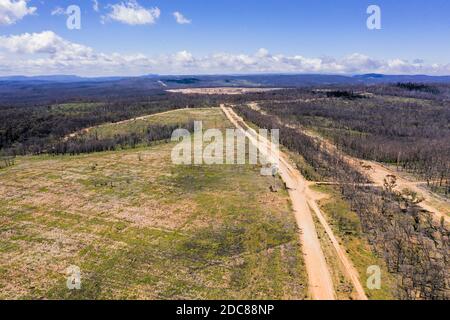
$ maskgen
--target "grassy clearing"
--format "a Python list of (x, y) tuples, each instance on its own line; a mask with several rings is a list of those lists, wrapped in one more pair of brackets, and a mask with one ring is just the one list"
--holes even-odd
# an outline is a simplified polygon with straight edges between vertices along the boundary
[[(336, 187), (328, 186), (314, 186), (313, 189), (327, 195), (327, 197), (319, 201), (320, 208), (325, 214), (328, 221), (332, 227), (335, 234), (340, 240), (345, 248), (348, 255), (358, 272), (363, 286), (369, 299), (380, 300), (394, 299), (396, 281), (394, 276), (388, 272), (385, 264), (383, 258), (374, 253), (369, 244), (362, 231), (359, 218), (355, 212), (351, 211), (348, 203), (344, 201)], [(367, 268), (375, 264), (381, 268), (382, 273), (381, 290), (371, 290), (367, 288), (366, 284), (368, 276), (367, 272)], [(339, 280), (343, 285), (349, 284), (342, 280), (342, 275)]]
[(176, 125), (176, 124), (189, 122), (192, 120), (202, 120), (205, 128), (223, 128), (227, 123), (219, 111), (219, 108), (210, 108), (206, 109), (202, 108), (196, 109), (185, 109), (172, 111), (162, 114), (157, 114), (146, 117), (115, 124), (107, 124), (101, 125), (89, 130), (88, 134), (92, 136), (97, 136), (99, 139), (110, 138), (117, 134), (121, 134), (142, 133), (146, 132), (148, 126), (157, 124), (164, 125)]
[[(305, 299), (307, 294), (306, 278), (295, 220), (292, 214), (288, 195), (279, 179), (261, 176), (256, 166), (174, 166), (169, 157), (174, 144), (161, 144), (147, 148), (73, 156), (43, 156), (19, 158), (15, 166), (0, 170), (0, 298), (102, 299)], [(196, 120), (205, 120), (209, 127), (217, 121), (220, 128), (230, 126), (217, 108), (197, 112)], [(66, 270), (71, 264), (81, 268), (82, 288), (78, 292), (66, 288)], [(280, 192), (271, 193), (269, 187), (273, 184), (279, 185)]]

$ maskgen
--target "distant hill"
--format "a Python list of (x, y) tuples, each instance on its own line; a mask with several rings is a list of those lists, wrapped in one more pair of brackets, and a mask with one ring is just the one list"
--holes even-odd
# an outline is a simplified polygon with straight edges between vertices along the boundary
[(399, 82), (406, 83), (450, 83), (450, 76), (404, 75), (388, 75), (372, 73), (352, 76), (342, 75), (310, 74), (260, 74), (238, 75), (195, 75), (169, 76), (150, 74), (138, 77), (81, 77), (74, 75), (26, 76), (10, 76), (0, 77), (0, 86), (18, 86), (29, 85), (46, 87), (61, 84), (77, 87), (81, 85), (92, 87), (116, 86), (121, 87), (142, 87), (146, 89), (162, 89), (196, 87), (292, 87), (327, 85), (347, 85), (368, 84), (395, 83)]
[(17, 76), (8, 76), (0, 77), (0, 81), (17, 81), (26, 82), (30, 81), (35, 82), (43, 81), (48, 82), (82, 82), (103, 81), (113, 81), (123, 79), (127, 77), (82, 77), (74, 75), (59, 75), (37, 76), (23, 76), (19, 75)]
[(363, 82), (373, 82), (380, 83), (387, 82), (385, 83), (402, 82), (409, 82), (432, 83), (450, 83), (450, 76), (439, 76), (417, 75), (394, 75), (372, 74), (366, 74), (362, 75), (356, 75), (351, 78), (359, 80)]

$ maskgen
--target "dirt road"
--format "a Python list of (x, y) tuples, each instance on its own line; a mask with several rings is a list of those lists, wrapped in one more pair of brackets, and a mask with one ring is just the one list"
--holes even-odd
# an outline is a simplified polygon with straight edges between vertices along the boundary
[(450, 223), (450, 211), (448, 210), (449, 206), (445, 201), (438, 198), (429, 191), (419, 186), (424, 182), (418, 182), (407, 180), (394, 171), (387, 168), (377, 162), (357, 159), (347, 156), (349, 160), (355, 164), (358, 162), (368, 168), (365, 172), (377, 186), (383, 186), (384, 180), (388, 175), (392, 175), (396, 176), (396, 185), (395, 190), (400, 192), (403, 190), (408, 189), (423, 197), (424, 201), (418, 204), (419, 206), (433, 214), (435, 218), (439, 221), (443, 218), (446, 223)]
[[(348, 259), (334, 236), (332, 231), (323, 216), (313, 198), (305, 179), (301, 175), (288, 161), (288, 157), (280, 151), (279, 155), (272, 154), (267, 156), (270, 158), (275, 156), (279, 156), (279, 172), (288, 189), (297, 222), (301, 232), (300, 237), (308, 275), (310, 292), (313, 299), (324, 300), (329, 300), (336, 299), (334, 288), (330, 273), (317, 234), (310, 207), (314, 210), (332, 241), (348, 275), (354, 285), (358, 299), (367, 299), (359, 279), (358, 274)], [(256, 132), (249, 127), (233, 110), (222, 105), (221, 107), (224, 113), (231, 122), (239, 129), (243, 131), (252, 143), (258, 146), (258, 142), (255, 138)], [(268, 146), (270, 142), (259, 136), (260, 149), (261, 153), (272, 152)], [(247, 133), (253, 130), (253, 135)]]

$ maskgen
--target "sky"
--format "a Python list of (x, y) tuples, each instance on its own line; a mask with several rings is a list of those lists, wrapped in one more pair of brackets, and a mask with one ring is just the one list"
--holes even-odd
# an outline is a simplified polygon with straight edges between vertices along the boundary
[[(196, 74), (295, 73), (361, 74), (366, 73), (450, 75), (450, 0), (415, 0), (403, 1), (379, 0), (122, 0), (0, 0), (0, 76), (21, 75), (75, 74), (82, 76), (95, 76), (161, 74)], [(75, 11), (66, 12), (72, 6), (81, 10), (78, 16)], [(373, 4), (380, 11), (373, 11)]]

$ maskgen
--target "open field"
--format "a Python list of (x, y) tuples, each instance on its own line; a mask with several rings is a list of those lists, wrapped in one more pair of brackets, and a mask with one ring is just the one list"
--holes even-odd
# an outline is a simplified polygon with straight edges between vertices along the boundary
[[(0, 298), (51, 298), (98, 299), (112, 298), (137, 299), (178, 299), (182, 298), (217, 299), (303, 299), (307, 297), (307, 282), (296, 225), (287, 193), (283, 188), (281, 181), (259, 175), (259, 169), (254, 166), (173, 166), (170, 160), (171, 144), (160, 144), (153, 147), (76, 156), (29, 156), (16, 158), (16, 165), (0, 170), (0, 293)], [(66, 287), (66, 269), (71, 265), (80, 266), (83, 288), (79, 291), (69, 291)], [(229, 125), (217, 109), (198, 111), (195, 117), (212, 122), (219, 118), (222, 128)], [(269, 186), (279, 183), (279, 192), (272, 193)], [(171, 113), (165, 121), (173, 121)]]
[(122, 134), (141, 133), (145, 132), (149, 125), (173, 125), (186, 122), (201, 120), (206, 128), (215, 128), (224, 129), (223, 116), (213, 108), (203, 108), (189, 109), (183, 109), (173, 110), (162, 113), (139, 117), (114, 123), (103, 124), (95, 127), (87, 128), (78, 133), (72, 134), (88, 134), (88, 136), (95, 136), (99, 139), (111, 138), (115, 135)]
[(281, 90), (278, 88), (250, 88), (228, 87), (219, 87), (215, 88), (197, 88), (175, 89), (167, 90), (167, 92), (179, 93), (188, 94), (196, 94), (217, 95), (239, 95), (249, 93), (257, 93), (268, 92), (277, 90)]

